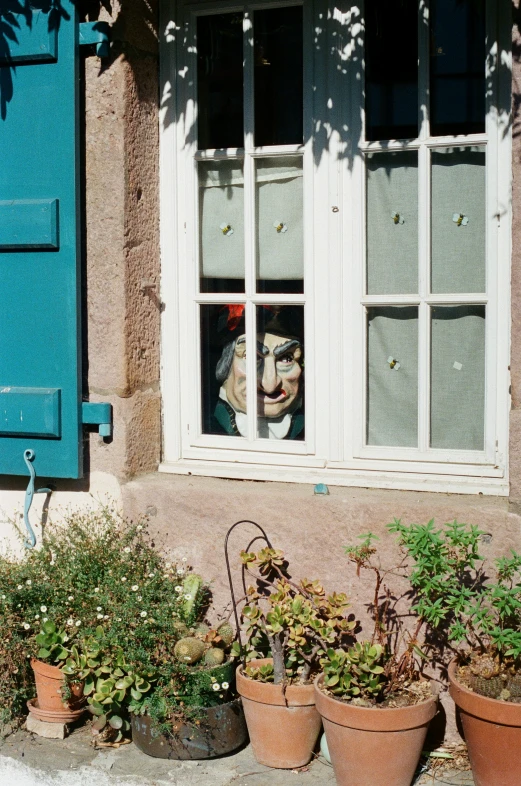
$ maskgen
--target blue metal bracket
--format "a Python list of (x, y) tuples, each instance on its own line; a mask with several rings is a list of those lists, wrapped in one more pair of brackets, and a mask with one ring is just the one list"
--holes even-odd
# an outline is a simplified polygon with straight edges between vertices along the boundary
[(33, 549), (36, 544), (36, 536), (29, 520), (29, 513), (35, 493), (52, 493), (52, 489), (48, 488), (43, 488), (35, 490), (35, 480), (36, 476), (33, 464), (35, 454), (33, 450), (29, 449), (24, 451), (24, 460), (29, 470), (30, 478), (25, 497), (24, 504), (24, 521), (29, 537), (23, 544), (29, 549)]
[(99, 425), (98, 433), (103, 437), (108, 437), (112, 436), (112, 405), (104, 402), (98, 403), (86, 402), (82, 402), (82, 423), (85, 425)]
[(109, 44), (110, 25), (105, 22), (84, 22), (79, 24), (79, 45), (95, 45), (97, 56), (101, 58), (109, 56), (110, 49)]

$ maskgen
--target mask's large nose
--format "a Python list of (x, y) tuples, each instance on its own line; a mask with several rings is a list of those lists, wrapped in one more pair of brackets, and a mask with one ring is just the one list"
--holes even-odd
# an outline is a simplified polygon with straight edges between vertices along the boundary
[(262, 360), (260, 386), (261, 390), (267, 394), (272, 394), (280, 387), (281, 381), (277, 373), (275, 358), (268, 356)]

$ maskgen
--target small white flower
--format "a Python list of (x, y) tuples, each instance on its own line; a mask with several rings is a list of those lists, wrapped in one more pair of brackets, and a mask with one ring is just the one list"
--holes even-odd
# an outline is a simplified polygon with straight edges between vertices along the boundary
[(185, 656), (184, 659), (185, 661), (189, 661), (191, 660), (190, 656)]
[(47, 612), (47, 607), (44, 605), (43, 604), (40, 608), (40, 611), (43, 613)]
[(73, 601), (74, 600), (74, 596), (70, 595), (69, 597), (68, 595), (68, 599), (69, 601)]
[(40, 617), (41, 616), (37, 614), (36, 616), (35, 614), (35, 620), (38, 620)]
[(177, 569), (177, 575), (184, 575), (185, 571), (184, 568), (181, 567)]
[(97, 615), (97, 619), (101, 620), (102, 618), (103, 620), (103, 614), (99, 613)]
[(131, 548), (127, 546), (127, 547), (124, 548), (124, 552), (126, 553), (130, 553), (131, 552)]
[(124, 582), (128, 581), (127, 580), (127, 577), (123, 576), (125, 577), (122, 577), (121, 581)]
[(69, 637), (66, 635), (64, 636), (63, 637), (63, 642), (66, 643), (69, 641)]
[(138, 595), (137, 598), (138, 601), (142, 601), (142, 596), (140, 595)]
[(20, 583), (18, 586), (17, 584), (17, 589), (19, 590), (23, 589), (23, 587)]
[(77, 627), (81, 626), (81, 620), (77, 620), (75, 623), (76, 628)]
[(6, 595), (4, 594), (3, 593), (1, 597), (4, 601), (6, 599)]
[(190, 594), (185, 594), (184, 597), (187, 600), (192, 600), (192, 595)]
[(131, 588), (132, 591), (135, 592), (138, 590), (138, 585), (133, 585)]
[(122, 618), (117, 618), (116, 620), (117, 622), (121, 622), (122, 620)]
[(149, 578), (152, 578), (156, 575), (154, 574), (156, 573), (152, 572), (148, 574)]
[(99, 606), (95, 609), (99, 612), (103, 611), (102, 610), (102, 607)]
[(49, 618), (45, 617), (42, 619), (42, 623), (44, 623), (48, 621), (48, 619)]
[(100, 587), (96, 587), (95, 589), (94, 587), (94, 592), (97, 593), (100, 591), (99, 588)]
[(227, 690), (229, 687), (229, 683), (225, 682), (223, 682), (221, 686), (223, 690)]
[(143, 528), (142, 525), (137, 525), (136, 530), (138, 531), (142, 531)]
[(182, 561), (185, 562), (187, 562), (187, 557), (182, 557)]
[(30, 579), (26, 581), (26, 585), (31, 586), (32, 582)]
[(141, 617), (144, 618), (147, 616), (147, 612), (146, 611), (142, 611), (140, 614)]
[(179, 593), (181, 593), (183, 591), (183, 587), (181, 585), (177, 585), (176, 587), (175, 585), (175, 591)]
[(23, 623), (23, 627), (25, 630), (29, 630), (30, 629), (30, 625), (27, 623)]
[(216, 691), (220, 690), (220, 686), (217, 682), (212, 685), (213, 690)]
[(109, 618), (108, 615), (104, 615), (103, 618), (105, 620)]
[(171, 568), (171, 564), (172, 563), (168, 562), (166, 564), (165, 562), (165, 566), (167, 569)]

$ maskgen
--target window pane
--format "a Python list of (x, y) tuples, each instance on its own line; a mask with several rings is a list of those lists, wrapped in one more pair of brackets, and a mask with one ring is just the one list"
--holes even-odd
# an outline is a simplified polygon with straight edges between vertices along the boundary
[(199, 162), (198, 167), (199, 184), (200, 258), (201, 292), (244, 292), (244, 192), (243, 165), (240, 160)]
[(418, 435), (418, 307), (379, 307), (368, 309), (367, 348), (368, 353), (367, 370), (367, 445), (417, 447)]
[(386, 0), (370, 0), (366, 4), (366, 105), (366, 140), (378, 140), (416, 138), (418, 134), (418, 10), (417, 0), (401, 0), (397, 3)]
[(367, 294), (408, 294), (418, 292), (418, 185), (417, 152), (405, 152), (367, 155), (366, 164), (367, 189)]
[(430, 101), (431, 136), (478, 133), (485, 131), (485, 43), (486, 39), (485, 22), (485, 0), (430, 0), (431, 30)]
[(257, 307), (257, 411), (258, 437), (270, 439), (303, 440), (304, 436), (304, 306), (289, 306), (264, 305)]
[(468, 148), (451, 148), (433, 151), (431, 155), (432, 177), (432, 206), (431, 210), (432, 246), (432, 291), (436, 293), (485, 292), (486, 227), (485, 186), (485, 149), (481, 147)]
[(301, 157), (285, 158), (260, 159), (256, 161), (256, 194), (257, 292), (303, 293), (303, 174)]
[(254, 11), (254, 36), (255, 40), (254, 61), (255, 101), (255, 144), (259, 146), (283, 144), (298, 144), (303, 142), (303, 51), (302, 6)]
[(198, 149), (208, 149), (244, 146), (243, 131), (243, 33), (242, 14), (221, 14), (209, 16), (202, 16), (197, 19), (198, 78)]
[(431, 364), (431, 448), (484, 450), (485, 368), (485, 307), (478, 305), (437, 307), (432, 309)]
[(244, 304), (235, 305), (201, 305), (201, 312), (202, 412), (203, 433), (233, 436), (247, 436), (246, 399), (246, 353)]

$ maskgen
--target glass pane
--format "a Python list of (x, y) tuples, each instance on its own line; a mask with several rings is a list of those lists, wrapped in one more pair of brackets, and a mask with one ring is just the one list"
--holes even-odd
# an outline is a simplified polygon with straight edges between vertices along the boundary
[(432, 309), (431, 364), (431, 447), (447, 449), (484, 450), (485, 366), (485, 307), (480, 305), (436, 307)]
[(367, 348), (368, 353), (367, 368), (367, 445), (418, 447), (418, 307), (379, 307), (368, 309)]
[(255, 104), (255, 145), (260, 146), (286, 144), (300, 144), (303, 140), (303, 51), (302, 6), (254, 11), (254, 35), (255, 41), (254, 64)]
[(303, 174), (301, 157), (285, 157), (270, 159), (259, 159), (256, 163), (256, 222), (257, 288), (258, 292), (303, 293)]
[(433, 151), (431, 155), (432, 179), (431, 236), (432, 254), (432, 289), (433, 293), (484, 292), (486, 284), (485, 269), (486, 250), (485, 161), (485, 149), (481, 147), (468, 148), (451, 148)]
[(200, 243), (200, 283), (202, 292), (244, 292), (244, 193), (243, 162), (235, 160), (199, 162), (198, 167), (199, 189)]
[(242, 14), (233, 13), (197, 17), (198, 80), (198, 149), (208, 149), (244, 146), (243, 129), (243, 19)]
[(244, 305), (212, 305), (201, 305), (201, 316), (202, 410), (203, 433), (233, 436), (247, 436), (246, 398), (246, 332), (244, 310)]
[(431, 0), (430, 9), (431, 29), (430, 92), (431, 136), (478, 133), (485, 131), (485, 65), (486, 55), (485, 4), (484, 0)]
[(304, 436), (304, 306), (293, 306), (264, 305), (257, 308), (257, 411), (258, 437), (270, 439), (303, 440)]
[(369, 294), (405, 294), (416, 293), (418, 288), (418, 160), (417, 152), (405, 152), (367, 155), (366, 164), (367, 188), (367, 290)]
[(417, 0), (401, 0), (397, 3), (386, 0), (370, 0), (366, 5), (366, 80), (366, 140), (378, 140), (416, 138), (418, 134), (418, 10)]

